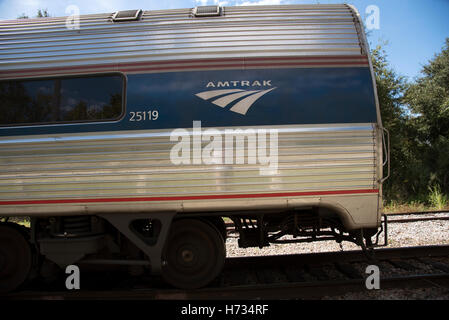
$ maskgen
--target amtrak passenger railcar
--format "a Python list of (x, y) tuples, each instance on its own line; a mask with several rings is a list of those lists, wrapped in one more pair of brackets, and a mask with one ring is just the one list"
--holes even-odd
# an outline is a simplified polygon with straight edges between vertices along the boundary
[[(382, 185), (388, 154), (381, 122), (369, 52), (360, 18), (356, 10), (348, 5), (290, 5), (282, 6), (222, 7), (210, 6), (188, 9), (153, 11), (134, 10), (76, 17), (25, 19), (0, 22), (0, 216), (4, 217), (0, 227), (0, 287), (2, 291), (14, 290), (33, 274), (48, 275), (53, 268), (71, 265), (125, 265), (136, 271), (160, 274), (173, 285), (184, 289), (205, 286), (220, 274), (225, 258), (226, 221), (231, 221), (238, 232), (240, 247), (262, 247), (274, 243), (328, 240), (352, 241), (366, 248), (374, 245), (371, 239), (381, 231)], [(6, 221), (11, 217), (30, 217), (30, 229)]]

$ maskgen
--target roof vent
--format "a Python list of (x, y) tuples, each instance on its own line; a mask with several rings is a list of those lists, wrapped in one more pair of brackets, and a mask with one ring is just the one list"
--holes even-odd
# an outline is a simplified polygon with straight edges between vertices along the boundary
[(140, 20), (142, 14), (142, 10), (140, 9), (138, 10), (129, 10), (119, 11), (115, 12), (112, 18), (114, 22)]
[(198, 6), (194, 8), (193, 11), (194, 16), (199, 17), (218, 16), (220, 16), (222, 11), (220, 6)]

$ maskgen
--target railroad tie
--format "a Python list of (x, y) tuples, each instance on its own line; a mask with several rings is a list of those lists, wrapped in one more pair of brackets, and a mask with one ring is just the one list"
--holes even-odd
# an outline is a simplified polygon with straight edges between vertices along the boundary
[(351, 279), (358, 279), (362, 278), (362, 276), (359, 271), (355, 267), (348, 263), (344, 263), (336, 262), (335, 265), (338, 271), (339, 271), (343, 274)]

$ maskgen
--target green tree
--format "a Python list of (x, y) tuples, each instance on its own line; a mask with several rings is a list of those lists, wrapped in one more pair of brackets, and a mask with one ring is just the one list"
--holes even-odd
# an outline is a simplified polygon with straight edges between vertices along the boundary
[(444, 193), (448, 193), (449, 187), (449, 159), (448, 155), (449, 147), (449, 38), (447, 37), (445, 45), (439, 53), (422, 68), (422, 76), (412, 85), (408, 89), (405, 96), (405, 100), (409, 107), (416, 116), (412, 119), (412, 123), (416, 136), (415, 141), (423, 166), (423, 174), (425, 174), (426, 182), (422, 187), (424, 189), (437, 184), (441, 186)]
[(391, 175), (384, 185), (384, 195), (387, 200), (395, 199), (400, 200), (407, 200), (416, 189), (412, 175), (417, 176), (420, 171), (420, 165), (415, 155), (415, 150), (412, 137), (413, 133), (409, 124), (409, 111), (405, 105), (404, 100), (404, 92), (409, 86), (404, 77), (397, 74), (387, 61), (387, 56), (385, 51), (381, 46), (377, 46), (371, 53), (372, 62), (375, 75), (382, 120), (383, 126), (389, 130), (390, 134), (390, 147), (391, 157), (390, 161), (391, 169)]

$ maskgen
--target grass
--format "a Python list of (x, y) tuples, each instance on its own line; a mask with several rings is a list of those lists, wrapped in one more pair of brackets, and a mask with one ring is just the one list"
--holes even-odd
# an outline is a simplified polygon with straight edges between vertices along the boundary
[(442, 210), (448, 206), (448, 196), (442, 193), (439, 185), (435, 185), (431, 187), (429, 187), (429, 203), (438, 210)]
[(427, 211), (432, 210), (432, 208), (422, 203), (416, 201), (412, 201), (408, 203), (401, 202), (395, 201), (390, 201), (384, 205), (383, 212), (387, 213), (400, 212), (410, 212)]
[(429, 187), (429, 193), (423, 197), (419, 198), (425, 200), (413, 200), (409, 202), (401, 202), (392, 200), (384, 204), (384, 213), (401, 212), (416, 212), (423, 211), (442, 210), (449, 209), (449, 195), (442, 193), (441, 189), (439, 185), (434, 185)]

